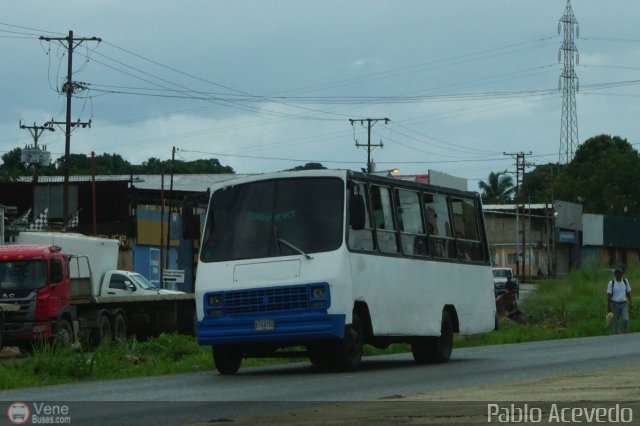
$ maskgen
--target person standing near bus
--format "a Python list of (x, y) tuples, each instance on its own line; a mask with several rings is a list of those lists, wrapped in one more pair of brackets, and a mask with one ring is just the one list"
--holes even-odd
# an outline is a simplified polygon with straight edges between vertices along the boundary
[(623, 277), (623, 271), (617, 267), (614, 272), (614, 279), (609, 282), (607, 287), (608, 303), (608, 312), (613, 313), (613, 319), (614, 333), (618, 334), (619, 320), (622, 316), (623, 323), (622, 332), (627, 334), (629, 318), (629, 308), (631, 305), (631, 288), (627, 279)]

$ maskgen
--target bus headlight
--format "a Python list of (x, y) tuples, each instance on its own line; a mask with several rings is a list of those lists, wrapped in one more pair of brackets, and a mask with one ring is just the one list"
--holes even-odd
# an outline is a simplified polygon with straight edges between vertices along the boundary
[(224, 304), (224, 295), (222, 294), (213, 294), (209, 296), (208, 301), (209, 306), (223, 306)]
[(318, 287), (312, 287), (311, 291), (311, 295), (313, 299), (322, 299), (326, 298), (326, 287), (324, 286), (320, 286)]

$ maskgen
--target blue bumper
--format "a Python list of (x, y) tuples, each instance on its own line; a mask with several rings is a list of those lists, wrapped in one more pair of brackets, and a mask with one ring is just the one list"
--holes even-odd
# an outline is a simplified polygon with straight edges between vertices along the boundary
[[(292, 313), (237, 315), (227, 315), (218, 317), (208, 316), (201, 321), (197, 322), (197, 339), (199, 344), (204, 345), (233, 344), (275, 343), (299, 344), (309, 341), (323, 339), (334, 339), (343, 338), (346, 318), (344, 314), (332, 315), (321, 312), (298, 312)], [(273, 320), (273, 330), (256, 330), (256, 321)]]

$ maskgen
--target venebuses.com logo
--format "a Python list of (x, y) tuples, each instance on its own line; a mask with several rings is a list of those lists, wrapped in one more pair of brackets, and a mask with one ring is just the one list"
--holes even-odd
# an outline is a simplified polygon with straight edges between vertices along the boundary
[(71, 424), (70, 408), (67, 404), (38, 402), (33, 402), (29, 403), (21, 402), (12, 402), (7, 409), (7, 417), (10, 423), (15, 425), (32, 424)]
[(15, 402), (8, 406), (7, 413), (7, 417), (10, 422), (18, 425), (25, 424), (29, 421), (31, 413), (29, 407), (26, 403), (20, 402)]

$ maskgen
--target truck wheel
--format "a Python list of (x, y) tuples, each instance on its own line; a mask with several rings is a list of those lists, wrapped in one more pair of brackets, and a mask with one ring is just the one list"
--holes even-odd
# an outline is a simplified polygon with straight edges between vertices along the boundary
[(229, 346), (215, 346), (217, 347), (212, 347), (214, 363), (216, 368), (221, 375), (233, 375), (238, 371), (241, 364), (243, 354), (240, 348)]
[(57, 322), (56, 327), (56, 331), (53, 337), (53, 344), (60, 347), (70, 347), (73, 342), (73, 328), (70, 322), (66, 319), (62, 319)]
[(122, 342), (126, 340), (127, 334), (127, 327), (124, 315), (118, 312), (112, 320), (111, 327), (113, 334), (113, 339), (117, 342)]
[(110, 321), (106, 314), (102, 314), (99, 319), (98, 323), (98, 327), (92, 330), (92, 342), (94, 346), (98, 346), (102, 344), (110, 344), (112, 337), (112, 331)]

